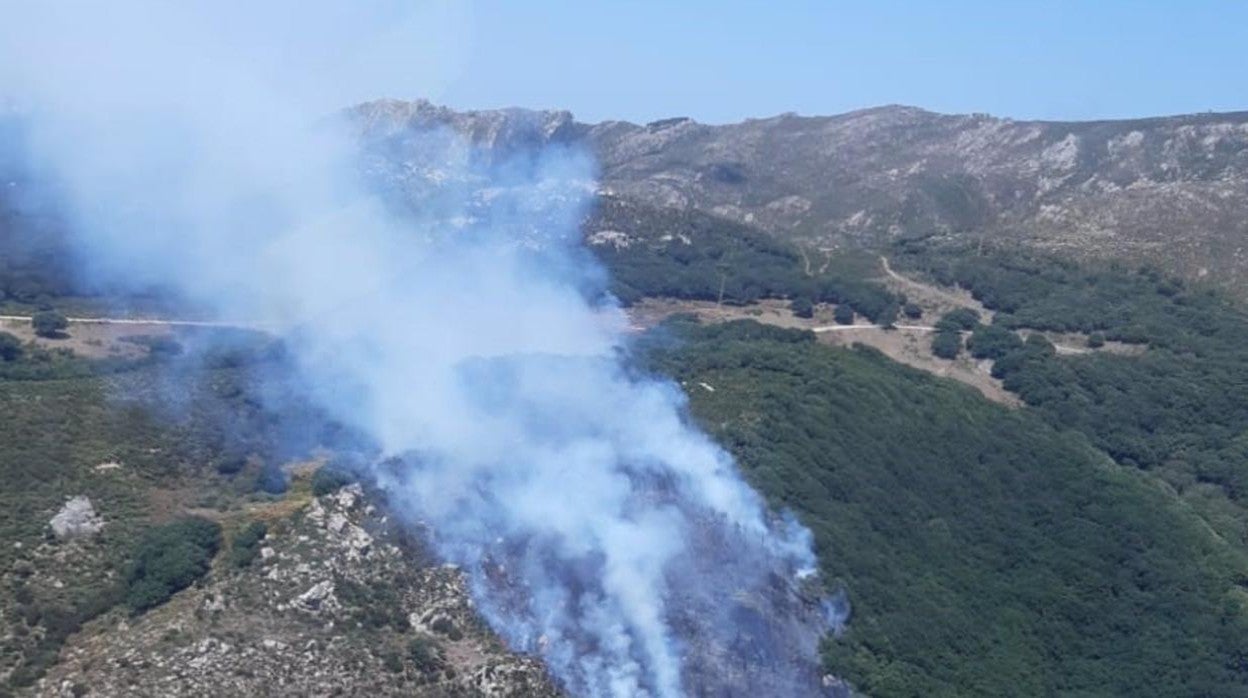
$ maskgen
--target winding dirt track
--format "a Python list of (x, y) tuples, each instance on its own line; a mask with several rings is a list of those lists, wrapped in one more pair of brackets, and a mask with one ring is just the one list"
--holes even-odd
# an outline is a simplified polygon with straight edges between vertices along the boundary
[[(888, 258), (884, 256), (879, 256), (882, 269), (889, 278), (910, 289), (935, 296), (957, 307), (967, 306), (967, 299), (961, 297), (957, 294), (932, 284), (926, 284), (897, 273), (890, 265)], [(984, 312), (984, 308), (980, 307), (976, 309)]]

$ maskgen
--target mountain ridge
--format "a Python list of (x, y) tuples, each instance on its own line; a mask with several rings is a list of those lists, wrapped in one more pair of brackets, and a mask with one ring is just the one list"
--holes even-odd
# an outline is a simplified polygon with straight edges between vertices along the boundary
[(940, 237), (1024, 246), (1081, 259), (1108, 259), (1156, 266), (1189, 279), (1210, 281), (1248, 298), (1248, 120), (1248, 111), (1072, 122), (1009, 119), (980, 114), (940, 114), (915, 107), (891, 105), (826, 116), (782, 115), (712, 126), (681, 116), (640, 125), (624, 121), (578, 122), (569, 111), (512, 109), (460, 112), (421, 101), (386, 100), (361, 104), (350, 111), (364, 132), (372, 135), (446, 126), (493, 152), (553, 144), (585, 147), (598, 160), (600, 193), (654, 207), (695, 210), (756, 228), (807, 247), (832, 250), (847, 245), (877, 247), (912, 238)]

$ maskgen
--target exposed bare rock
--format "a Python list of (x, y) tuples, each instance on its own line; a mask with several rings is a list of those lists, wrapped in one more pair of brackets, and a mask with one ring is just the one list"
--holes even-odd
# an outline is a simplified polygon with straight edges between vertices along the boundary
[[(491, 151), (510, 152), (527, 145), (579, 143), (595, 155), (600, 166), (600, 192), (642, 205), (701, 211), (816, 246), (833, 247), (850, 242), (875, 244), (912, 236), (1002, 238), (1069, 255), (1147, 261), (1192, 278), (1210, 279), (1248, 295), (1248, 112), (1097, 122), (1030, 122), (976, 115), (941, 115), (910, 107), (888, 106), (827, 117), (803, 117), (791, 114), (713, 127), (680, 117), (642, 125), (616, 121), (579, 125), (566, 112), (511, 110), (461, 113), (423, 103), (378, 102), (356, 108), (363, 132), (393, 134), (439, 126), (456, 130)], [(617, 235), (593, 239), (598, 245), (645, 236), (655, 231), (612, 229)]]
[(92, 537), (104, 528), (104, 521), (97, 515), (89, 498), (81, 495), (69, 499), (66, 503), (53, 517), (50, 522), (51, 529), (57, 538), (64, 539)]
[(334, 584), (329, 580), (322, 580), (301, 594), (293, 602), (300, 607), (311, 612), (319, 612), (323, 610), (330, 610), (337, 606), (337, 599), (333, 596)]
[(419, 543), (402, 530), (389, 526), (356, 485), (310, 501), (300, 513), (271, 523), (263, 553), (242, 569), (219, 560), (205, 580), (136, 619), (115, 610), (88, 624), (64, 649), (60, 660), (32, 690), (39, 696), (237, 696), (553, 696), (558, 694), (538, 659), (509, 653), (476, 617), (463, 580), (457, 568), (437, 564), (423, 555)]

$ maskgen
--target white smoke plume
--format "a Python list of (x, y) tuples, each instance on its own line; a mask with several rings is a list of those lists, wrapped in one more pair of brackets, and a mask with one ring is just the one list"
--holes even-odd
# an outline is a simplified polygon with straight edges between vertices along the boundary
[[(580, 153), (559, 149), (519, 154), (504, 163), (480, 156), (449, 132), (424, 133), (417, 213), (398, 216), (359, 177), (357, 134), (333, 117), (324, 96), (341, 96), (342, 82), (371, 85), (379, 74), (414, 71), (455, 53), (436, 39), (454, 10), (348, 3), (349, 12), (304, 2), (273, 6), (126, 2), (73, 5), (8, 3), (0, 32), (0, 93), (29, 118), (32, 159), (64, 196), (79, 251), (95, 275), (171, 287), (225, 319), (253, 321), (284, 336), (311, 400), (374, 441), (382, 456), (373, 473), (397, 508), (428, 525), (437, 552), (464, 567), (486, 619), (516, 648), (541, 654), (570, 693), (595, 696), (677, 696), (696, 690), (713, 668), (690, 668), (691, 642), (708, 643), (731, 653), (733, 595), (758, 591), (812, 568), (809, 534), (796, 523), (768, 516), (762, 500), (741, 481), (729, 457), (686, 421), (683, 395), (669, 383), (634, 375), (622, 359), (625, 319), (619, 309), (591, 299), (600, 274), (580, 248), (576, 227), (594, 191), (592, 163)], [(815, 640), (801, 640), (801, 653), (813, 656)], [(765, 657), (781, 667), (804, 658)]]

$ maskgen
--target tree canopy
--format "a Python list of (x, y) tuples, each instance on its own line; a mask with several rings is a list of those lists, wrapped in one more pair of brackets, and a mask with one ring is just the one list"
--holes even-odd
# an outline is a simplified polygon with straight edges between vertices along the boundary
[(31, 323), (34, 330), (37, 335), (48, 338), (59, 337), (64, 330), (69, 326), (68, 319), (63, 315), (54, 311), (41, 311), (32, 316)]

